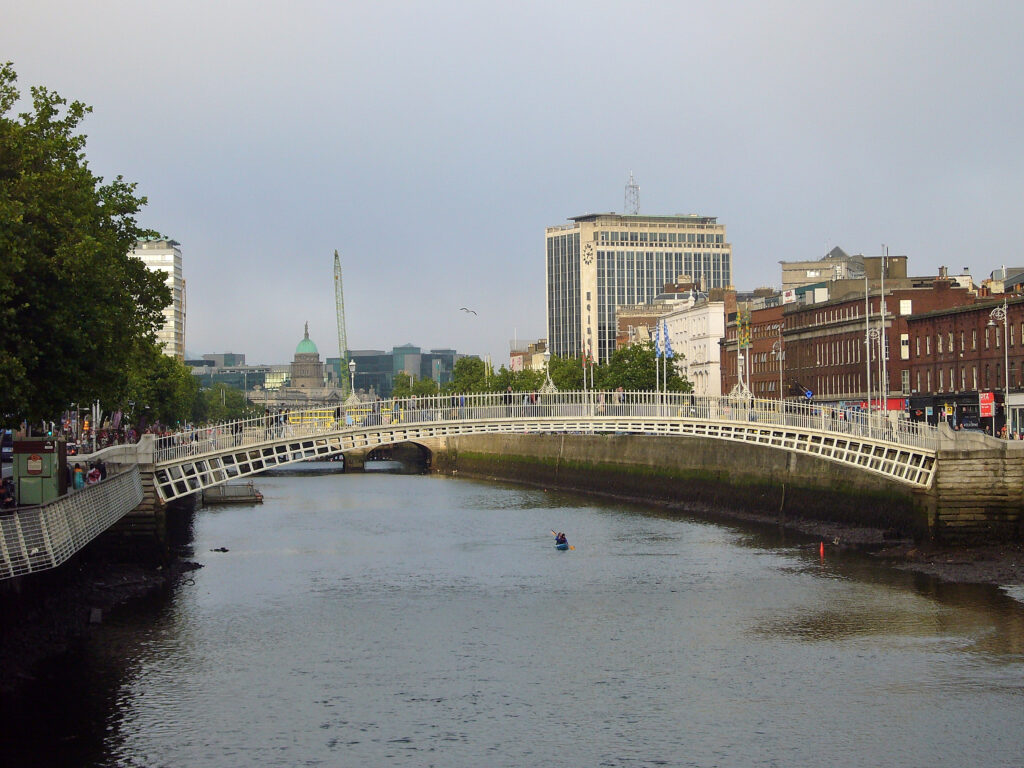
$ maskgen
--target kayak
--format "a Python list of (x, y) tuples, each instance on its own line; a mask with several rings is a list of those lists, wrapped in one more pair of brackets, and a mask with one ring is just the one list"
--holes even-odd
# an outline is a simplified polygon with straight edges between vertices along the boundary
[(566, 541), (565, 543), (556, 543), (554, 547), (558, 550), (564, 551), (569, 549), (569, 545)]

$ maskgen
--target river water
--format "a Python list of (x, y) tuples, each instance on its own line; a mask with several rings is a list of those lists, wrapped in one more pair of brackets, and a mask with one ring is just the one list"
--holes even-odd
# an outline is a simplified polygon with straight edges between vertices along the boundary
[[(662, 514), (656, 510), (519, 487), (443, 477), (369, 473), (258, 477), (264, 504), (203, 509), (195, 517), (192, 559), (204, 565), (170, 595), (121, 613), (98, 628), (86, 647), (69, 659), (58, 689), (35, 691), (27, 700), (25, 737), (3, 765), (174, 766), (880, 766), (1020, 766), (1024, 761), (1024, 606), (995, 588), (947, 585), (887, 568), (860, 554), (819, 553), (817, 543), (785, 538), (779, 533)], [(556, 552), (550, 530), (565, 530), (575, 550)]]

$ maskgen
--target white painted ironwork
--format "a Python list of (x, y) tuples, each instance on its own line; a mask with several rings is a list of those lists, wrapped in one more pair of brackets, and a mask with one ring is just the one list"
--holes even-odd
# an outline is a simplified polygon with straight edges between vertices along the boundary
[(143, 501), (143, 491), (138, 464), (129, 468), (98, 483), (70, 493), (52, 502), (34, 507), (24, 507), (0, 514), (0, 580), (58, 567)]
[(381, 401), (355, 408), (314, 409), (195, 429), (160, 438), (155, 453), (156, 487), (162, 499), (171, 500), (235, 478), (255, 474), (280, 465), (352, 451), (367, 451), (379, 446), (456, 435), (495, 433), (618, 433), (695, 436), (757, 444), (810, 455), (888, 477), (914, 487), (930, 487), (938, 438), (936, 428), (901, 418), (773, 400), (646, 392), (577, 392), (461, 395)]

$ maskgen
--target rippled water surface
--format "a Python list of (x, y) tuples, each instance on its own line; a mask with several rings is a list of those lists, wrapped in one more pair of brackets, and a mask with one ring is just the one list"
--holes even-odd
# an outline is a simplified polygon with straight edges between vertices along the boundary
[[(66, 695), (83, 708), (65, 725), (53, 724), (52, 743), (94, 766), (133, 766), (1016, 766), (1024, 763), (1024, 606), (994, 589), (945, 585), (881, 567), (859, 555), (818, 556), (817, 545), (783, 540), (776, 534), (735, 528), (562, 494), (438, 477), (364, 474), (258, 478), (264, 505), (214, 508), (196, 513), (193, 559), (206, 566), (161, 603), (131, 611), (105, 624), (67, 672)], [(556, 552), (550, 529), (566, 531), (575, 551)]]

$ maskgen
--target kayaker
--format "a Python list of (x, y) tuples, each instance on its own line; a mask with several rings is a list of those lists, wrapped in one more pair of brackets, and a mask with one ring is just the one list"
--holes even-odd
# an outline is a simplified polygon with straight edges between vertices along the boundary
[(556, 544), (560, 545), (567, 544), (567, 540), (566, 536), (563, 532), (559, 532), (556, 536)]

